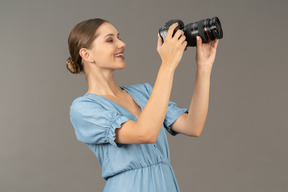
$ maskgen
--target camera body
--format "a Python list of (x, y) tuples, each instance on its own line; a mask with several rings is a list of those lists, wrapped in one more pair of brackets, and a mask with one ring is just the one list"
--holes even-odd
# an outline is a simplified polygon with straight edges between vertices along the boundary
[(196, 37), (199, 36), (201, 37), (203, 43), (208, 43), (215, 40), (216, 39), (222, 39), (223, 37), (223, 32), (220, 21), (218, 17), (212, 17), (214, 18), (202, 20), (197, 22), (191, 23), (184, 26), (184, 25), (183, 21), (176, 19), (171, 20), (167, 22), (166, 22), (165, 26), (160, 28), (159, 30), (159, 34), (162, 39), (163, 43), (165, 39), (166, 38), (169, 27), (173, 24), (177, 22), (179, 24), (178, 25), (175, 29), (172, 36), (173, 37), (177, 30), (181, 29), (186, 37), (187, 44), (187, 48), (189, 46), (193, 47), (197, 45)]

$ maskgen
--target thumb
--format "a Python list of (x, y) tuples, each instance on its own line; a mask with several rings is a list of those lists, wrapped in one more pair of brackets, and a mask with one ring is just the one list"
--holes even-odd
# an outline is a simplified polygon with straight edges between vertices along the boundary
[(202, 50), (202, 40), (200, 36), (198, 36), (196, 37), (197, 43), (197, 50), (200, 51)]
[(159, 49), (162, 45), (163, 44), (162, 39), (159, 34), (158, 32), (158, 38), (157, 45), (157, 49)]

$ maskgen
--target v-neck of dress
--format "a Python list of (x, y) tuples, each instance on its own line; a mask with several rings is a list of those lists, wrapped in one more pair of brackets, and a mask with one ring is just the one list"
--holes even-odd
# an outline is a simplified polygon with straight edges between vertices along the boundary
[[(133, 116), (138, 120), (138, 118), (125, 108), (119, 104), (103, 96), (97, 94), (91, 93), (86, 92), (85, 95), (94, 95), (100, 97), (113, 103), (119, 106), (129, 113)], [(127, 92), (138, 106), (140, 107), (142, 113), (143, 110), (141, 106), (138, 102), (136, 98), (136, 96), (135, 98), (132, 92), (128, 92), (130, 91), (125, 87), (127, 86), (119, 86), (119, 87)]]

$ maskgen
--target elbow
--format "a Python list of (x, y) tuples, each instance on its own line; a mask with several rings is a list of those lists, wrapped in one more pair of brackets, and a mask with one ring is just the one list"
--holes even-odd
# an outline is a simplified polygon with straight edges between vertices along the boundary
[(145, 132), (147, 131), (143, 132), (141, 135), (143, 136), (141, 136), (143, 143), (152, 144), (156, 142), (157, 141), (158, 135), (156, 135), (150, 132)]
[(200, 128), (201, 131), (192, 131), (187, 134), (188, 136), (193, 137), (200, 137), (202, 133), (202, 128), (201, 130)]
[(157, 137), (150, 137), (147, 141), (147, 143), (152, 144), (156, 142), (157, 141)]
[(155, 143), (157, 140), (157, 136), (155, 136), (150, 133), (151, 134), (146, 134), (144, 138), (143, 136), (144, 143), (151, 144)]
[[(156, 142), (159, 134), (160, 130), (161, 130), (162, 124), (161, 127), (150, 127), (149, 125), (149, 128), (147, 127), (148, 125), (141, 125), (143, 126), (139, 126), (138, 132), (141, 142), (141, 143), (146, 144), (152, 144)], [(158, 130), (159, 130), (159, 131), (155, 131)]]
[(200, 137), (202, 132), (198, 132), (198, 133), (193, 134), (193, 137)]
[(204, 125), (199, 125), (201, 126), (195, 126), (189, 127), (191, 128), (187, 130), (190, 130), (189, 135), (189, 136), (194, 137), (200, 137), (203, 131), (204, 127)]
[(200, 137), (201, 135), (201, 133), (196, 133), (195, 132), (187, 134), (187, 136), (194, 137)]

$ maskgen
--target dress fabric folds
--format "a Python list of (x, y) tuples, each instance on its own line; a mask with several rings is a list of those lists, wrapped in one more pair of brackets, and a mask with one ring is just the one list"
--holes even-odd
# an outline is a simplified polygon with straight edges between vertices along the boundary
[[(174, 136), (180, 133), (170, 130), (170, 125), (185, 112), (188, 113), (188, 108), (179, 108), (175, 102), (169, 101), (167, 112), (161, 129), (156, 142), (149, 144), (119, 144), (114, 141), (116, 137), (115, 128), (121, 128), (121, 124), (131, 119), (137, 122), (137, 118), (127, 110), (118, 104), (102, 96), (91, 93), (86, 93), (75, 99), (70, 107), (70, 119), (75, 131), (76, 138), (87, 145), (96, 156), (102, 168), (102, 177), (107, 181), (103, 192), (180, 192), (179, 187), (172, 167), (170, 163), (170, 153), (165, 130), (170, 134)], [(119, 86), (128, 93), (141, 108), (143, 110), (151, 94), (153, 87), (148, 83), (136, 84), (128, 86)]]

